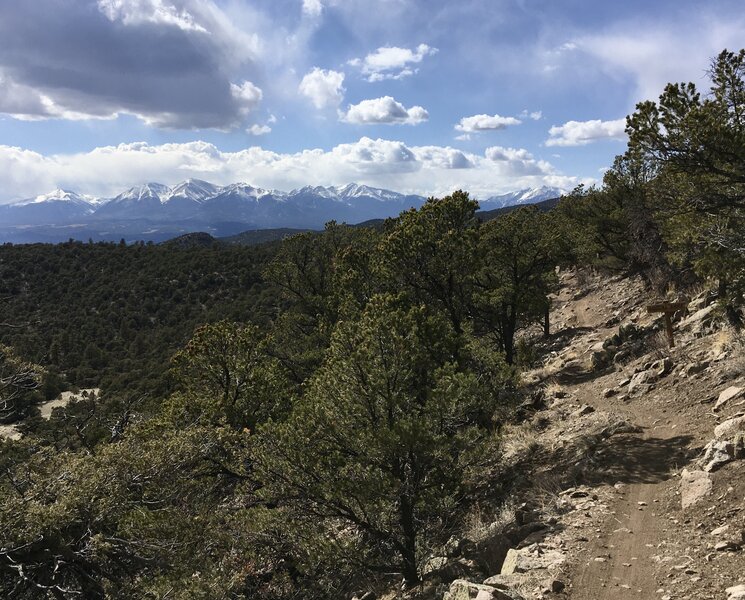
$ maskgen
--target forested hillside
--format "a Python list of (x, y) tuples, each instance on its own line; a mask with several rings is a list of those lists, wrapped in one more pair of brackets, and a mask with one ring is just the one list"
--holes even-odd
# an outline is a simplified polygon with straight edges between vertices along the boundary
[[(745, 260), (742, 241), (745, 181), (745, 53), (723, 52), (711, 66), (712, 93), (701, 97), (692, 84), (668, 86), (658, 103), (642, 103), (628, 121), (629, 148), (606, 173), (601, 187), (575, 190), (549, 212), (526, 206), (484, 222), (477, 217), (478, 204), (461, 190), (405, 212), (376, 229), (329, 224), (322, 233), (301, 233), (273, 245), (195, 247), (69, 243), (57, 246), (1, 247), (0, 391), (5, 421), (21, 421), (22, 438), (0, 443), (0, 595), (12, 598), (244, 598), (249, 599), (438, 598), (453, 578), (493, 576), (494, 565), (484, 557), (502, 550), (461, 543), (474, 522), (497, 522), (511, 513), (515, 527), (529, 526), (527, 509), (510, 504), (522, 468), (503, 435), (538, 405), (546, 392), (525, 387), (519, 374), (583, 331), (570, 323), (553, 324), (549, 317), (562, 269), (593, 271), (604, 277), (636, 275), (662, 299), (685, 294), (694, 286), (715, 285), (721, 309), (735, 330), (741, 327)], [(101, 386), (103, 395), (57, 409), (48, 422), (33, 414), (44, 385)]]
[(131, 246), (109, 243), (86, 244), (71, 242), (58, 245), (7, 245), (0, 247), (0, 304), (4, 321), (14, 326), (0, 328), (0, 342), (11, 346), (26, 359), (41, 364), (63, 375), (70, 384), (81, 387), (100, 386), (111, 392), (161, 396), (169, 389), (165, 374), (170, 356), (188, 340), (197, 325), (222, 319), (267, 322), (276, 302), (267, 298), (260, 274), (275, 250), (275, 246), (216, 248), (186, 248), (138, 244)]

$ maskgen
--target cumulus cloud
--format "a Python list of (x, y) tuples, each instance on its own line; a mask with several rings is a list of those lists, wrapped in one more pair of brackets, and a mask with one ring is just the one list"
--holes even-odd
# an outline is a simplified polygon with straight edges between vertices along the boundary
[(342, 102), (345, 91), (343, 84), (345, 77), (344, 73), (332, 70), (324, 70), (316, 67), (303, 77), (298, 90), (305, 96), (310, 99), (316, 108), (321, 109), (332, 107), (336, 107)]
[(347, 112), (340, 118), (345, 122), (356, 124), (401, 124), (416, 125), (428, 120), (429, 116), (427, 111), (422, 106), (414, 106), (409, 109), (389, 95), (380, 98), (364, 100), (358, 104), (349, 106)]
[(497, 114), (493, 115), (480, 114), (468, 117), (463, 117), (455, 127), (456, 130), (466, 133), (475, 133), (485, 131), (502, 130), (509, 126), (522, 124), (519, 119), (512, 117), (504, 117)]
[(424, 58), (435, 54), (438, 50), (425, 44), (420, 44), (414, 49), (391, 46), (381, 47), (374, 52), (369, 54), (364, 58), (357, 58), (349, 61), (350, 66), (358, 67), (371, 83), (391, 79), (401, 79), (414, 74), (418, 71), (414, 66), (422, 62)]
[(246, 130), (250, 135), (259, 136), (264, 135), (269, 133), (273, 130), (269, 125), (265, 125), (253, 124)]
[(552, 126), (549, 131), (549, 138), (545, 141), (546, 146), (581, 146), (606, 139), (621, 140), (626, 140), (625, 127), (625, 118), (607, 121), (596, 120), (582, 121), (569, 121), (559, 126)]
[(0, 3), (0, 37), (3, 41), (3, 51), (0, 55), (0, 112), (22, 119), (66, 119), (113, 118), (120, 114), (131, 114), (152, 125), (171, 128), (207, 128), (228, 129), (239, 125), (249, 110), (256, 105), (256, 87), (249, 88), (238, 73), (251, 67), (258, 43), (254, 37), (238, 30), (212, 0), (91, 0), (60, 3), (56, 0), (38, 0), (31, 2)]
[(535, 159), (531, 153), (524, 149), (518, 149), (506, 147), (494, 146), (486, 149), (485, 153), (485, 157), (489, 160), (501, 166), (501, 168), (506, 169), (515, 176), (550, 176), (556, 174), (556, 170), (549, 162)]
[(290, 189), (310, 185), (342, 185), (352, 181), (408, 193), (441, 196), (460, 188), (468, 190), (478, 198), (521, 188), (548, 185), (570, 189), (580, 182), (576, 178), (564, 176), (549, 164), (535, 158), (525, 150), (495, 147), (489, 149), (482, 155), (439, 146), (410, 146), (400, 141), (363, 137), (356, 142), (340, 144), (328, 150), (309, 149), (293, 153), (276, 153), (257, 146), (234, 152), (223, 152), (212, 144), (201, 141), (177, 144), (152, 145), (142, 142), (103, 147), (82, 153), (46, 155), (16, 147), (0, 146), (0, 178), (3, 182), (1, 201), (32, 197), (58, 187), (96, 196), (111, 197), (134, 185), (154, 181), (172, 185), (192, 176), (223, 185), (244, 180), (250, 172), (250, 183), (267, 188)]
[(302, 10), (305, 15), (312, 17), (317, 17), (321, 15), (323, 11), (323, 3), (319, 0), (303, 0), (302, 6)]

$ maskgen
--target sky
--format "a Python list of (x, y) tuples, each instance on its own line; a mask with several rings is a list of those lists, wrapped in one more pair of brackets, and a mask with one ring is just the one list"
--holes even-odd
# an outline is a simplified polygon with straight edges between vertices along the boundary
[(745, 6), (741, 0), (628, 0), (621, 2), (577, 0), (0, 0), (0, 203), (26, 198), (61, 188), (104, 198), (149, 181), (172, 185), (191, 177), (219, 184), (238, 182), (287, 191), (307, 185), (342, 185), (352, 182), (435, 197), (463, 188), (477, 198), (544, 184), (569, 190), (580, 183), (592, 184), (625, 148), (624, 120), (639, 101), (657, 98), (668, 81), (691, 81), (706, 90), (708, 64), (723, 49), (737, 50), (745, 44)]

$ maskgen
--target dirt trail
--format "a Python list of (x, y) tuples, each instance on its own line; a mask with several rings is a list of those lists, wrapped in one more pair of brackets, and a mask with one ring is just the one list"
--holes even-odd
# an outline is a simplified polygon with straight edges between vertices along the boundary
[[(645, 355), (587, 376), (559, 372), (556, 377), (573, 403), (619, 416), (636, 428), (636, 432), (613, 435), (605, 441), (581, 483), (598, 496), (597, 507), (587, 510), (583, 523), (566, 522), (573, 534), (567, 539), (572, 549), (565, 572), (572, 582), (561, 596), (576, 600), (683, 600), (712, 600), (726, 597), (725, 587), (741, 582), (745, 558), (742, 553), (713, 552), (712, 530), (727, 522), (737, 529), (737, 519), (745, 522), (745, 482), (738, 473), (745, 473), (745, 467), (735, 462), (715, 474), (712, 497), (683, 512), (679, 493), (681, 469), (699, 468), (693, 461), (712, 437), (715, 424), (727, 416), (711, 412), (711, 403), (720, 391), (732, 383), (739, 369), (715, 357), (718, 351), (713, 349), (718, 335), (698, 336), (679, 332), (678, 346), (673, 350), (649, 348)], [(563, 352), (566, 357), (587, 361), (597, 343), (613, 335), (621, 323), (649, 324), (651, 319), (643, 308), (649, 298), (639, 290), (624, 289), (625, 282), (598, 285), (580, 293), (581, 286), (571, 279), (556, 299), (555, 319), (576, 332)], [(673, 371), (658, 378), (649, 391), (628, 396), (621, 382), (665, 355), (671, 357)], [(710, 365), (693, 376), (680, 375), (680, 368), (693, 362)]]
[[(577, 564), (571, 596), (572, 600), (628, 599), (633, 591), (633, 597), (639, 600), (660, 599), (660, 552), (667, 539), (667, 520), (660, 514), (671, 483), (677, 481), (675, 472), (685, 461), (690, 437), (677, 434), (677, 428), (653, 426), (652, 423), (665, 416), (647, 408), (641, 415), (632, 410), (621, 411), (632, 424), (643, 428), (639, 434), (626, 434), (612, 438), (603, 456), (605, 468), (587, 483), (594, 486), (611, 484), (616, 489), (615, 501), (608, 506), (608, 516), (587, 543), (586, 551)], [(606, 403), (578, 392), (579, 400), (604, 410), (609, 408)]]

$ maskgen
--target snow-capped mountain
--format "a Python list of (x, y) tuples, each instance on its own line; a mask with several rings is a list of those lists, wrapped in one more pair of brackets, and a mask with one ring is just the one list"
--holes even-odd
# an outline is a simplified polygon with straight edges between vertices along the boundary
[(533, 204), (558, 197), (567, 192), (557, 187), (542, 186), (535, 188), (527, 188), (500, 195), (496, 195), (480, 201), (481, 207), (486, 210), (516, 205)]
[(62, 224), (66, 225), (84, 220), (92, 215), (96, 207), (95, 200), (67, 190), (58, 189), (51, 192), (8, 205), (0, 205), (0, 225), (55, 225)]
[[(427, 200), (423, 197), (352, 183), (342, 186), (307, 186), (287, 192), (265, 189), (242, 183), (221, 186), (197, 179), (189, 179), (172, 187), (157, 183), (149, 183), (134, 187), (110, 199), (98, 199), (82, 196), (70, 191), (59, 190), (9, 205), (0, 205), (0, 242), (11, 240), (30, 241), (61, 241), (71, 237), (79, 239), (164, 239), (192, 231), (206, 231), (216, 235), (228, 235), (251, 229), (283, 228), (320, 229), (329, 221), (356, 223), (395, 216), (407, 209), (420, 206)], [(533, 203), (562, 195), (559, 188), (539, 187), (493, 196), (479, 203), (485, 211), (511, 205)]]

